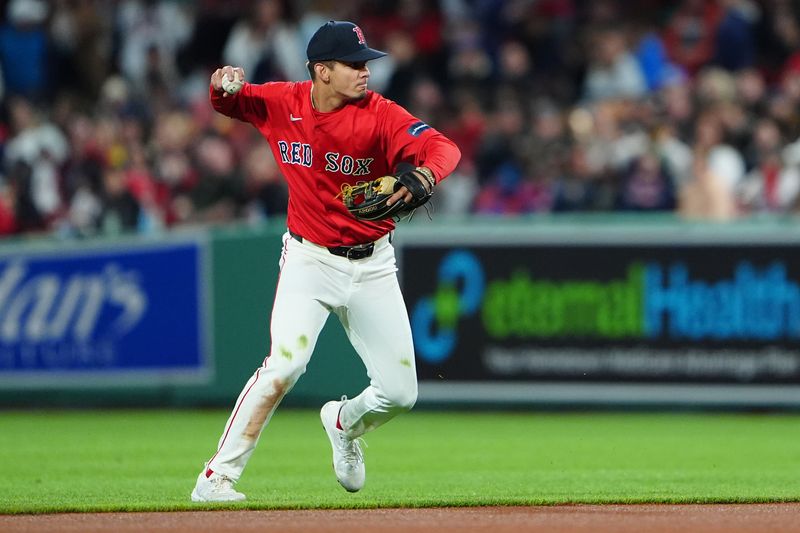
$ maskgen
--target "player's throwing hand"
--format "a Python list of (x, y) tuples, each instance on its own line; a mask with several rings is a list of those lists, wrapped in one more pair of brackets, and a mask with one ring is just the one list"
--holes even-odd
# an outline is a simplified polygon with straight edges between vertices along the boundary
[(216, 69), (212, 75), (210, 81), (212, 87), (215, 92), (222, 93), (223, 97), (234, 94), (240, 89), (245, 80), (244, 70), (240, 67), (235, 67), (228, 65), (223, 67)]

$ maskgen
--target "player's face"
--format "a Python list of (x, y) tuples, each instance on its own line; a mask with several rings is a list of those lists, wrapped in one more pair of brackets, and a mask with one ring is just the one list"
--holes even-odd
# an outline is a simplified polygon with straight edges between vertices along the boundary
[(340, 94), (350, 99), (359, 99), (366, 96), (368, 79), (370, 75), (366, 62), (343, 62), (337, 61), (332, 71), (331, 81), (333, 89)]

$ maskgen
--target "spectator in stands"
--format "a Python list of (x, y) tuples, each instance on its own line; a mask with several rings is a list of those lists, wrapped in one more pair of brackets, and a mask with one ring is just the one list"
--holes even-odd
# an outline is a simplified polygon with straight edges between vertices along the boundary
[(615, 196), (614, 192), (609, 190), (606, 169), (590, 156), (586, 145), (577, 142), (571, 148), (566, 160), (566, 167), (560, 179), (554, 183), (553, 192), (553, 211), (560, 212), (594, 211), (607, 209), (609, 203), (613, 207)]
[(85, 176), (97, 176), (98, 181), (107, 163), (107, 155), (98, 144), (96, 136), (96, 125), (88, 115), (77, 113), (70, 116), (67, 133), (67, 137), (71, 150), (68, 158), (61, 167), (61, 179), (60, 188), (65, 198), (69, 198), (78, 188), (78, 184), (86, 181)]
[(607, 27), (597, 31), (589, 40), (589, 52), (590, 60), (583, 88), (584, 98), (590, 102), (609, 99), (632, 99), (641, 97), (647, 92), (647, 83), (639, 63), (628, 49), (625, 34), (617, 28)]
[(519, 166), (515, 158), (519, 155), (525, 127), (525, 117), (521, 102), (513, 100), (506, 100), (498, 103), (498, 109), (488, 117), (485, 133), (476, 154), (476, 162), (480, 179), (496, 179), (495, 175), (498, 168), (504, 165)]
[(497, 80), (498, 86), (502, 86), (502, 91), (513, 91), (517, 99), (531, 99), (539, 91), (533, 75), (532, 61), (528, 49), (519, 41), (510, 40), (503, 43), (500, 47), (497, 60)]
[(256, 0), (251, 12), (237, 22), (230, 34), (224, 48), (222, 57), (224, 64), (237, 65), (242, 67), (250, 80), (255, 83), (261, 83), (278, 79), (299, 81), (307, 78), (304, 52), (298, 31), (295, 26), (283, 19), (282, 3), (277, 0)]
[(535, 212), (540, 210), (542, 192), (534, 175), (529, 177), (525, 175), (523, 170), (518, 164), (507, 162), (498, 168), (487, 184), (480, 189), (475, 200), (474, 211), (479, 214), (510, 215), (516, 215)]
[(22, 161), (30, 168), (30, 176), (24, 179), (20, 178), (33, 205), (39, 216), (46, 221), (55, 220), (63, 206), (59, 192), (60, 188), (60, 167), (67, 160), (70, 150), (67, 140), (61, 131), (46, 119), (26, 98), (14, 97), (8, 101), (12, 135), (4, 150), (6, 168), (10, 167)]
[(109, 235), (115, 235), (136, 230), (140, 222), (141, 210), (139, 203), (127, 187), (124, 173), (116, 169), (107, 169), (103, 174), (102, 210), (98, 218), (98, 225), (102, 233)]
[(6, 92), (10, 95), (19, 95), (40, 100), (49, 95), (50, 85), (48, 66), (50, 41), (45, 23), (48, 15), (48, 4), (42, 0), (12, 0), (7, 4), (6, 15), (6, 23), (0, 26), (0, 69), (2, 69)]
[(259, 143), (251, 148), (244, 161), (244, 175), (247, 204), (245, 208), (247, 213), (246, 218), (252, 222), (261, 221), (276, 215), (285, 215), (288, 201), (288, 190), (269, 147), (263, 143)]
[(163, 85), (171, 83), (176, 72), (176, 54), (191, 38), (194, 21), (193, 12), (188, 5), (164, 0), (123, 0), (118, 8), (116, 26), (117, 37), (120, 41), (119, 61), (120, 69), (135, 91), (147, 96), (149, 88), (164, 89)]
[(112, 3), (99, 0), (60, 0), (52, 3), (53, 11), (50, 26), (50, 34), (53, 45), (54, 67), (53, 76), (63, 81), (63, 86), (73, 94), (92, 102), (96, 100), (102, 87), (111, 70), (113, 7)]
[(452, 35), (450, 40), (451, 52), (447, 66), (447, 73), (454, 84), (465, 83), (477, 84), (481, 86), (489, 80), (494, 70), (494, 65), (491, 57), (484, 46), (480, 25), (472, 21), (464, 21), (452, 30)]
[(437, 185), (439, 189), (432, 200), (433, 206), (432, 212), (446, 216), (465, 216), (478, 209), (474, 209), (475, 199), (480, 190), (474, 165), (468, 162), (462, 162), (446, 180)]
[(673, 210), (676, 204), (674, 186), (675, 181), (669, 173), (668, 167), (653, 152), (648, 152), (632, 161), (628, 170), (623, 177), (619, 193), (618, 204), (619, 209), (627, 211), (662, 211)]
[(724, 131), (720, 118), (713, 109), (704, 113), (698, 118), (693, 153), (692, 179), (683, 186), (679, 193), (679, 211), (685, 217), (695, 219), (707, 219), (721, 221), (734, 219), (738, 213), (736, 194), (744, 176), (745, 167), (741, 155), (723, 141)]
[(750, 0), (719, 0), (722, 12), (719, 24), (717, 28), (714, 50), (714, 56), (712, 62), (730, 71), (734, 71), (753, 66), (756, 58), (755, 39), (755, 27), (761, 14), (758, 5)]
[[(171, 192), (165, 184), (160, 181), (153, 170), (153, 166), (144, 146), (135, 140), (127, 142), (128, 157), (124, 166), (123, 179), (124, 191), (118, 190), (116, 174), (111, 175), (105, 174), (106, 196), (119, 203), (117, 208), (126, 210), (117, 212), (120, 218), (121, 228), (136, 228), (143, 233), (158, 231), (170, 222), (168, 210), (171, 197)], [(136, 211), (136, 225), (133, 224), (130, 202), (128, 195), (135, 201), (138, 207)]]
[[(433, 2), (426, 0), (399, 0), (393, 7), (391, 3), (364, 2), (362, 10), (361, 25), (365, 33), (376, 36), (374, 46), (386, 50), (388, 42), (385, 38), (392, 35), (403, 34), (408, 38), (415, 51), (415, 68), (422, 77), (433, 78), (439, 83), (445, 82), (444, 75), (446, 67), (444, 19), (439, 6), (440, 2)], [(371, 73), (374, 69), (379, 82), (386, 77), (385, 68), (391, 69), (392, 62), (391, 53), (387, 60), (383, 60), (370, 67)], [(373, 74), (370, 78), (370, 85), (372, 85)]]
[(770, 81), (777, 79), (781, 70), (790, 56), (800, 48), (800, 7), (797, 3), (790, 0), (772, 0), (766, 3), (760, 3), (765, 11), (759, 19), (756, 30), (757, 48), (756, 55), (759, 67), (766, 75)]
[(385, 97), (397, 102), (407, 108), (411, 105), (410, 95), (412, 86), (419, 76), (419, 71), (417, 67), (418, 53), (411, 35), (403, 31), (393, 31), (385, 39), (385, 50), (389, 54), (376, 63), (387, 62), (391, 65), (387, 67), (383, 66), (378, 69), (383, 71), (383, 75), (374, 72), (371, 66), (370, 86), (374, 86), (376, 91), (381, 92)]
[(666, 171), (673, 181), (672, 185), (674, 194), (692, 179), (693, 154), (691, 147), (677, 136), (674, 125), (668, 122), (662, 122), (653, 128), (651, 141), (653, 149), (664, 166)]
[(441, 131), (457, 145), (462, 152), (461, 164), (467, 164), (471, 167), (475, 167), (478, 152), (487, 129), (489, 119), (488, 115), (475, 94), (467, 90), (461, 90), (454, 95), (452, 104), (454, 108), (453, 113), (447, 116), (449, 120), (441, 125)]
[(188, 223), (219, 223), (232, 221), (239, 215), (243, 202), (243, 184), (239, 175), (232, 147), (220, 137), (212, 134), (207, 134), (199, 140), (193, 151), (196, 166), (198, 170), (197, 181), (185, 196), (189, 199), (188, 212), (183, 213), (185, 217), (181, 222)]
[[(0, 36), (0, 234), (59, 231), (63, 234), (155, 230), (173, 225), (262, 219), (281, 215), (286, 193), (272, 161), (257, 161), (263, 154), (249, 129), (212, 113), (206, 101), (208, 63), (250, 64), (248, 77), (305, 79), (302, 35), (334, 17), (360, 20), (392, 54), (373, 70), (370, 83), (454, 139), (463, 151), (462, 164), (433, 199), (440, 213), (520, 214), (547, 211), (668, 210), (670, 191), (677, 200), (677, 211), (688, 216), (721, 220), (750, 214), (795, 212), (800, 203), (796, 189), (800, 145), (800, 7), (787, 0), (682, 0), (674, 5), (663, 0), (641, 0), (634, 16), (622, 0), (552, 0), (493, 2), (403, 0), (395, 2), (305, 0), (293, 19), (296, 3), (285, 0), (237, 0), (196, 3), (167, 0), (53, 0), (8, 0)], [(219, 161), (229, 161), (231, 172), (219, 172)]]
[(787, 159), (793, 157), (790, 152), (786, 154), (788, 158), (783, 158), (782, 149), (784, 144), (778, 125), (772, 119), (762, 118), (753, 130), (752, 143), (747, 150), (752, 169), (746, 176), (739, 190), (740, 202), (745, 209), (752, 212), (773, 212), (786, 213), (794, 207), (800, 192), (800, 167), (796, 164), (787, 164)]
[(678, 212), (680, 216), (690, 220), (699, 220), (723, 222), (733, 220), (737, 215), (737, 208), (735, 200), (726, 187), (708, 168), (707, 160), (698, 153), (693, 162), (693, 176), (692, 180), (683, 185), (679, 192), (678, 203)]
[(667, 22), (664, 32), (664, 40), (670, 59), (682, 67), (692, 76), (711, 61), (714, 56), (717, 32), (722, 15), (721, 9), (716, 0), (682, 0)]
[(742, 155), (725, 141), (725, 134), (724, 125), (719, 110), (711, 110), (703, 113), (698, 119), (696, 125), (696, 132), (693, 149), (696, 157), (700, 155), (704, 157), (708, 171), (719, 179), (729, 194), (733, 194), (740, 184), (745, 172), (745, 165)]
[(15, 234), (18, 230), (15, 209), (15, 201), (13, 187), (3, 178), (0, 187), (0, 236), (9, 236)]
[(26, 161), (18, 160), (11, 164), (6, 176), (9, 189), (7, 198), (9, 207), (13, 212), (13, 221), (7, 221), (6, 224), (21, 233), (39, 233), (49, 229), (45, 219), (35, 205), (32, 192), (33, 188), (32, 168)]
[(631, 49), (639, 64), (647, 84), (648, 91), (657, 91), (685, 75), (681, 68), (670, 60), (657, 20), (657, 15), (649, 10), (644, 10), (640, 13), (633, 14), (630, 29)]
[(535, 101), (532, 105), (532, 111), (533, 115), (530, 133), (524, 141), (528, 144), (525, 148), (526, 153), (530, 153), (534, 159), (541, 155), (552, 150), (565, 147), (568, 142), (566, 126), (562, 111), (554, 101), (542, 98)]
[(767, 84), (763, 74), (756, 68), (744, 68), (735, 73), (736, 99), (751, 115), (766, 115), (766, 110)]
[(76, 187), (69, 200), (66, 219), (62, 225), (61, 230), (79, 236), (90, 236), (96, 233), (99, 225), (103, 207), (100, 188), (101, 184), (96, 182), (91, 175), (80, 175)]

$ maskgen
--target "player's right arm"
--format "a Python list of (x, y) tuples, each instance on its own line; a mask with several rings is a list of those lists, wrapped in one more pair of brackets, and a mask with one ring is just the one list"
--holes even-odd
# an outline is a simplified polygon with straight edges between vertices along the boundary
[[(251, 84), (245, 81), (245, 74), (242, 68), (227, 65), (215, 70), (210, 79), (210, 101), (214, 109), (218, 112), (232, 118), (255, 124), (263, 123), (267, 117), (267, 109), (265, 101), (259, 90), (260, 86)], [(226, 76), (233, 80), (234, 72), (238, 73), (239, 77), (244, 83), (241, 89), (236, 94), (230, 95), (222, 89), (222, 80)]]

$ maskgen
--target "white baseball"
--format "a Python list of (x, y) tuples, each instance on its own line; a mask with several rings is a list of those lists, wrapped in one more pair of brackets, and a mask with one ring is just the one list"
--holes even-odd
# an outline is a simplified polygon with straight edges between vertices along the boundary
[(230, 79), (228, 75), (223, 76), (221, 84), (223, 90), (232, 95), (236, 94), (243, 86), (243, 82), (241, 79), (238, 71), (234, 71), (233, 74), (234, 78)]

